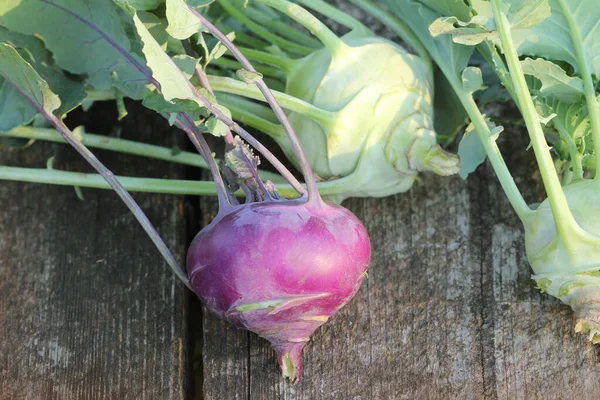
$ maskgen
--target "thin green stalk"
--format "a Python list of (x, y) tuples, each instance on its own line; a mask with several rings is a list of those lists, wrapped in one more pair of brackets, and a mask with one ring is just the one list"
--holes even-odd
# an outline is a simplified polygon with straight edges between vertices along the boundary
[[(258, 49), (262, 49), (267, 47), (272, 43), (266, 42), (238, 30), (239, 31), (235, 31), (235, 40), (238, 44), (249, 47)], [(217, 22), (215, 24), (219, 30), (229, 33), (234, 31), (234, 29), (221, 23)]]
[[(327, 126), (333, 122), (334, 113), (321, 109), (309, 103), (284, 93), (273, 91), (273, 95), (283, 108), (305, 115)], [(213, 76), (209, 76), (209, 80), (214, 90), (218, 92), (222, 92), (239, 95), (249, 98), (261, 101), (266, 101), (264, 96), (261, 91), (252, 85), (230, 78)]]
[(236, 96), (226, 95), (219, 95), (217, 97), (220, 103), (230, 110), (234, 119), (239, 122), (257, 129), (271, 137), (278, 142), (282, 140), (287, 140), (286, 137), (285, 132), (280, 124), (271, 122), (259, 116), (250, 110), (247, 103), (253, 103), (250, 105), (257, 105), (257, 104)]
[(281, 69), (288, 74), (293, 71), (296, 67), (298, 63), (295, 59), (287, 58), (266, 52), (250, 48), (242, 47), (237, 47), (248, 59), (269, 65), (277, 67)]
[(230, 105), (243, 108), (252, 114), (274, 125), (279, 125), (278, 121), (276, 117), (270, 108), (258, 102), (250, 100), (244, 97), (225, 93), (216, 93), (217, 100), (226, 102)]
[(248, 17), (256, 21), (263, 26), (270, 29), (273, 32), (275, 32), (286, 38), (294, 41), (299, 44), (309, 47), (318, 48), (322, 46), (320, 42), (307, 34), (299, 30), (287, 23), (278, 19), (273, 18), (267, 15), (263, 12), (253, 7), (248, 7), (243, 11)]
[(321, 0), (296, 0), (301, 4), (314, 10), (328, 18), (344, 26), (364, 35), (371, 35), (374, 33), (361, 22), (357, 19), (337, 8)]
[[(156, 159), (186, 165), (207, 169), (207, 165), (203, 158), (197, 153), (187, 152), (183, 151), (175, 152), (170, 148), (133, 141), (88, 133), (82, 135), (81, 142), (88, 147), (112, 151)], [(7, 132), (0, 132), (0, 137), (9, 137), (49, 141), (59, 143), (67, 143), (57, 130), (46, 128), (40, 128), (28, 126), (21, 126)], [(281, 181), (281, 176), (268, 171), (258, 171), (264, 180)]]
[(219, 0), (219, 4), (224, 8), (226, 12), (257, 35), (266, 40), (292, 53), (304, 56), (309, 54), (315, 49), (298, 44), (283, 38), (271, 32), (253, 21), (249, 18), (228, 0)]
[[(600, 106), (597, 100), (595, 88), (592, 79), (592, 73), (587, 62), (580, 29), (569, 8), (564, 0), (557, 0), (560, 6), (564, 16), (569, 26), (573, 44), (577, 58), (577, 60), (584, 86), (584, 92), (591, 124), (594, 149), (594, 154), (600, 154)], [(596, 170), (600, 170), (600, 157), (596, 157)], [(598, 179), (599, 174), (593, 179)]]
[(581, 161), (582, 157), (573, 138), (569, 133), (568, 129), (560, 124), (555, 120), (554, 123), (557, 129), (562, 140), (566, 143), (569, 153), (571, 161), (571, 165), (573, 169), (573, 174), (577, 180), (584, 179), (583, 175), (584, 173), (582, 163)]
[(343, 55), (347, 48), (347, 45), (332, 31), (318, 19), (305, 9), (298, 5), (285, 0), (255, 0), (261, 3), (265, 4), (280, 11), (299, 23), (317, 37), (330, 52), (334, 55)]
[(558, 235), (561, 237), (567, 249), (573, 250), (579, 242), (578, 238), (584, 233), (575, 220), (571, 212), (554, 165), (533, 101), (530, 96), (528, 87), (520, 63), (516, 47), (512, 38), (510, 23), (501, 8), (501, 0), (492, 0), (492, 6), (497, 27), (504, 54), (507, 61), (516, 95), (526, 124), (543, 181), (551, 207)]
[[(478, 135), (484, 147), (486, 154), (511, 205), (521, 220), (532, 212), (515, 183), (513, 178), (504, 160), (495, 140), (492, 137), (492, 133), (471, 94), (465, 93), (462, 89), (462, 85), (458, 86), (455, 80), (449, 80), (473, 124)], [(450, 74), (445, 75), (450, 77)]]
[[(265, 77), (269, 77), (284, 81), (287, 79), (286, 73), (280, 69), (274, 68), (269, 66), (261, 65), (255, 65), (255, 67), (259, 73), (260, 73)], [(240, 64), (236, 61), (226, 57), (221, 57), (211, 61), (210, 65), (216, 66), (232, 71), (236, 71), (241, 68)]]
[[(60, 185), (104, 189), (113, 189), (101, 175), (39, 168), (28, 168), (0, 166), (0, 180)], [(216, 196), (217, 192), (215, 183), (211, 181), (183, 180), (147, 178), (143, 178), (124, 176), (115, 176), (125, 189), (132, 192), (138, 192), (181, 195)], [(318, 183), (319, 192), (324, 196), (342, 194), (346, 189), (336, 180)], [(290, 184), (275, 184), (279, 194), (287, 198), (296, 198), (299, 194)], [(234, 194), (239, 197), (243, 197), (244, 193), (240, 190)]]
[(404, 22), (390, 14), (380, 7), (369, 0), (348, 0), (351, 2), (378, 19), (392, 30), (405, 42), (422, 58), (430, 63), (430, 56), (427, 50), (418, 37)]

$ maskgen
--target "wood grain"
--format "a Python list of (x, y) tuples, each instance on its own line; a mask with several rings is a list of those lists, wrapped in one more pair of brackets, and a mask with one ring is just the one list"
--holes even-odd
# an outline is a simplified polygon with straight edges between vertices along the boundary
[[(79, 200), (72, 188), (44, 185), (0, 182), (0, 198), (3, 206), (0, 210), (0, 399), (184, 399), (189, 388), (187, 321), (188, 294), (170, 271), (160, 255), (132, 215), (113, 192), (83, 189), (84, 201)], [(185, 220), (181, 212), (183, 198), (171, 196), (134, 195), (178, 258), (182, 260), (186, 243)], [(90, 170), (67, 145), (37, 143), (24, 152), (0, 152), (2, 164), (43, 167), (50, 156), (56, 156), (54, 167)], [(131, 116), (118, 124), (125, 136), (172, 145), (181, 141), (160, 117), (137, 106), (130, 105)], [(142, 172), (154, 176), (182, 177), (183, 168), (129, 157), (120, 157), (104, 152), (96, 152), (116, 172), (134, 174)], [(96, 133), (113, 127), (116, 119), (111, 106), (104, 109), (100, 106), (93, 109), (88, 118)]]

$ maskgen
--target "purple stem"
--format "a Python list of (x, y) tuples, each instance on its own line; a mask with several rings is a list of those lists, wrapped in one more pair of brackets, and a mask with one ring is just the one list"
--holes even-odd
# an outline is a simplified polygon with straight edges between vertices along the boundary
[(176, 125), (186, 133), (189, 139), (194, 145), (197, 150), (205, 160), (215, 182), (219, 207), (219, 213), (225, 212), (231, 208), (231, 204), (229, 201), (229, 196), (217, 165), (206, 141), (189, 115), (184, 113), (180, 113), (178, 118), (176, 121)]
[(51, 112), (44, 109), (41, 102), (32, 98), (9, 77), (0, 71), (0, 76), (14, 88), (44, 116), (55, 128), (59, 132), (66, 142), (70, 144), (111, 186), (134, 215), (169, 265), (173, 271), (186, 286), (191, 289), (187, 276), (145, 214), (126, 189), (121, 184), (111, 171), (103, 165), (100, 161), (83, 143), (79, 141), (64, 123)]
[[(258, 79), (255, 83), (273, 110), (280, 123), (281, 123), (291, 143), (299, 162), (300, 168), (307, 186), (309, 201), (320, 199), (316, 184), (316, 180), (307, 157), (295, 132), (287, 116), (267, 86), (262, 79)], [(200, 13), (194, 7), (187, 5), (190, 12), (196, 16), (204, 27), (220, 41), (225, 46), (247, 71), (256, 73), (256, 70), (249, 61), (226, 36)]]

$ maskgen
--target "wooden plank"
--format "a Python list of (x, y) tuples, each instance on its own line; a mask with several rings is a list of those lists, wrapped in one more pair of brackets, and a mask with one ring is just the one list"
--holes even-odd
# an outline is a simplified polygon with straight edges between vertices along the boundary
[[(84, 201), (79, 200), (72, 188), (44, 185), (0, 182), (0, 239), (0, 399), (184, 399), (188, 390), (187, 289), (178, 282), (132, 215), (112, 191), (83, 189)], [(179, 259), (185, 255), (186, 231), (182, 196), (134, 195)], [(161, 117), (137, 105), (129, 104), (131, 115), (117, 125), (126, 137), (170, 145), (181, 143), (181, 135), (175, 133)], [(55, 168), (90, 170), (67, 145), (38, 143), (24, 152), (0, 152), (2, 164), (43, 167), (48, 156), (56, 156)], [(185, 170), (179, 166), (97, 152), (100, 158), (118, 173), (182, 177)], [(89, 131), (104, 133), (114, 127), (116, 116), (113, 107), (96, 107), (86, 117), (94, 129)]]

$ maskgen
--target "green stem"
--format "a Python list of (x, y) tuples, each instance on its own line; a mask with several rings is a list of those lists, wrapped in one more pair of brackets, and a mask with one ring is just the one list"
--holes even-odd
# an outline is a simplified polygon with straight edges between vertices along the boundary
[[(71, 186), (105, 189), (112, 189), (101, 175), (39, 168), (28, 168), (0, 166), (0, 180), (16, 181)], [(215, 196), (217, 192), (215, 183), (207, 181), (183, 180), (144, 178), (121, 176), (115, 176), (127, 191), (138, 192), (185, 195)], [(346, 188), (334, 180), (318, 183), (319, 192), (324, 196), (342, 194)], [(277, 190), (285, 198), (296, 198), (298, 193), (290, 184), (276, 184)], [(244, 196), (243, 191), (237, 191), (236, 196)]]
[[(330, 126), (333, 122), (334, 114), (319, 108), (309, 103), (284, 93), (273, 91), (274, 97), (281, 105), (285, 109), (305, 115), (326, 126)], [(264, 102), (266, 101), (262, 93), (253, 85), (249, 84), (230, 78), (209, 76), (209, 80), (212, 87), (216, 92), (223, 92), (242, 96)]]
[(332, 31), (318, 19), (305, 9), (297, 5), (286, 0), (255, 0), (282, 12), (303, 26), (319, 39), (328, 50), (334, 55), (343, 55), (348, 46)]
[[(275, 68), (263, 65), (255, 65), (256, 70), (260, 73), (265, 77), (269, 77), (284, 81), (287, 79), (286, 73), (280, 69)], [(241, 68), (240, 64), (234, 60), (226, 57), (220, 57), (220, 58), (212, 60), (210, 64), (233, 72), (237, 71)]]
[(252, 7), (247, 7), (244, 11), (247, 16), (256, 21), (263, 26), (270, 29), (271, 31), (275, 32), (288, 39), (295, 41), (295, 42), (308, 47), (317, 48), (321, 47), (321, 43), (317, 40), (303, 32), (295, 28), (288, 23), (271, 17), (267, 15), (262, 11)]
[[(556, 0), (559, 4), (563, 14), (568, 23), (581, 75), (584, 85), (584, 92), (591, 124), (594, 149), (594, 154), (600, 154), (600, 106), (597, 100), (595, 88), (592, 79), (592, 73), (586, 60), (585, 51), (583, 47), (584, 42), (581, 35), (580, 29), (569, 8), (564, 0)], [(600, 170), (600, 157), (596, 157), (596, 170)], [(600, 175), (597, 174), (595, 178), (596, 180)]]
[(584, 179), (583, 174), (584, 174), (583, 169), (582, 163), (581, 161), (582, 157), (573, 138), (570, 134), (568, 129), (557, 121), (559, 120), (555, 118), (553, 122), (557, 129), (562, 140), (566, 143), (569, 153), (571, 161), (571, 165), (573, 169), (573, 174), (577, 180)]
[(281, 69), (288, 74), (296, 68), (297, 62), (293, 59), (280, 56), (272, 54), (267, 52), (249, 48), (241, 47), (237, 47), (248, 59), (269, 65), (275, 66)]
[(312, 9), (336, 22), (364, 35), (374, 35), (372, 31), (357, 19), (337, 8), (321, 0), (298, 0), (298, 2)]
[(558, 235), (561, 237), (567, 249), (573, 250), (579, 241), (578, 239), (583, 232), (575, 220), (571, 212), (552, 159), (537, 112), (530, 96), (528, 87), (520, 63), (516, 47), (512, 38), (510, 23), (501, 9), (501, 0), (492, 0), (493, 11), (504, 54), (506, 58), (515, 91), (527, 128), (551, 207)]
[(279, 143), (279, 141), (283, 140), (287, 141), (287, 137), (281, 125), (277, 123), (272, 122), (256, 113), (251, 109), (255, 106), (261, 107), (269, 111), (271, 110), (257, 103), (256, 103), (237, 96), (225, 94), (219, 94), (217, 98), (219, 102), (230, 110), (234, 119), (239, 122), (257, 129), (271, 137)]
[[(206, 163), (198, 153), (186, 152), (180, 152), (175, 154), (171, 148), (147, 144), (129, 140), (107, 137), (107, 136), (85, 133), (82, 137), (81, 141), (84, 145), (95, 148), (156, 159), (207, 169), (208, 167)], [(10, 137), (39, 140), (61, 143), (67, 143), (57, 130), (46, 128), (38, 128), (27, 126), (21, 126), (7, 132), (1, 132), (0, 137)], [(274, 182), (281, 181), (281, 176), (267, 171), (260, 171), (260, 175), (266, 180), (271, 180)]]
[(218, 22), (215, 23), (215, 24), (219, 30), (228, 33), (235, 31), (235, 42), (241, 45), (247, 46), (252, 48), (261, 49), (268, 47), (270, 44), (270, 42), (265, 42), (252, 36), (238, 30), (237, 31), (230, 27)]
[(383, 9), (369, 0), (351, 0), (349, 1), (378, 19), (393, 31), (405, 42), (422, 58), (430, 63), (430, 55), (418, 37), (403, 21), (391, 15)]
[(219, 0), (219, 4), (233, 17), (257, 35), (270, 42), (290, 52), (304, 56), (309, 54), (314, 50), (313, 48), (297, 44), (273, 33), (253, 21), (249, 18), (228, 0)]
[[(465, 93), (462, 89), (462, 84), (458, 84), (455, 80), (449, 79), (449, 81), (470, 118), (483, 145), (488, 158), (511, 205), (521, 220), (532, 212), (515, 183), (513, 178), (492, 135), (491, 131), (471, 94)], [(450, 77), (450, 74), (445, 75)]]

